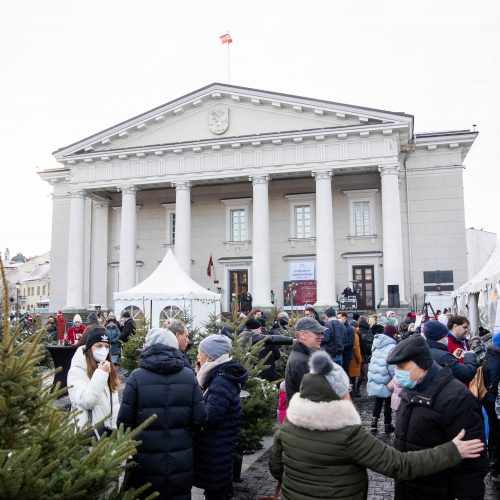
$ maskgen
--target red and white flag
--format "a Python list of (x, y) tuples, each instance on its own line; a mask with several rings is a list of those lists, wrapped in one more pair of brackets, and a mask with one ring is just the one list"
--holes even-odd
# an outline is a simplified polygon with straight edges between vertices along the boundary
[(222, 43), (223, 44), (227, 43), (228, 44), (233, 43), (233, 41), (229, 33), (225, 33), (227, 34), (222, 35), (219, 37)]
[(213, 263), (212, 255), (210, 253), (210, 256), (207, 268), (207, 274), (210, 278), (212, 275), (212, 269), (214, 264)]

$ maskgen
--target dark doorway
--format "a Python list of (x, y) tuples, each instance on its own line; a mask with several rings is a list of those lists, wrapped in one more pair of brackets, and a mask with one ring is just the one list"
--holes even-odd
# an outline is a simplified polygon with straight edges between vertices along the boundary
[(374, 266), (369, 266), (362, 265), (358, 266), (353, 266), (353, 288), (356, 294), (359, 310), (365, 310), (375, 309), (374, 280)]
[(238, 308), (238, 311), (247, 311), (251, 310), (251, 302), (247, 299), (248, 287), (248, 270), (229, 270), (229, 291), (230, 307), (236, 304)]

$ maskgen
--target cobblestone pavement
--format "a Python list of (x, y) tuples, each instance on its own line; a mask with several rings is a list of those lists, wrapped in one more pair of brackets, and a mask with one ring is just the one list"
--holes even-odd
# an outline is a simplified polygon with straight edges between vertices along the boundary
[[(243, 474), (241, 482), (234, 484), (234, 500), (254, 500), (264, 497), (272, 497), (276, 486), (276, 482), (269, 472), (268, 463), (270, 451), (268, 450)], [(394, 495), (394, 481), (391, 479), (369, 470), (368, 473), (369, 477), (368, 500), (392, 500)], [(363, 397), (354, 401), (361, 416), (363, 425), (368, 429), (371, 418), (372, 399), (367, 397)], [(488, 476), (485, 480), (486, 488), (485, 500), (496, 500), (500, 499), (500, 486), (496, 486)], [(379, 424), (379, 429), (378, 437), (388, 444), (392, 444), (392, 435), (388, 436), (381, 432), (383, 426)]]

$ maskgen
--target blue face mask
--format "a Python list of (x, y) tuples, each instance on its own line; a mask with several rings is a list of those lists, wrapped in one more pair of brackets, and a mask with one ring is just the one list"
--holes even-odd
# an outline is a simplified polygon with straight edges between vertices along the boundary
[(448, 346), (448, 337), (445, 337), (444, 340), (444, 344), (447, 348)]
[(413, 389), (416, 385), (416, 381), (412, 380), (410, 376), (411, 370), (403, 370), (396, 368), (395, 371), (395, 377), (399, 384), (404, 388)]

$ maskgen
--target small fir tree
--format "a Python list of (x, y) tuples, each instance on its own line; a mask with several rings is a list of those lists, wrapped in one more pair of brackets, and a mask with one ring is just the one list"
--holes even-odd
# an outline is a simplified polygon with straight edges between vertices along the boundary
[[(42, 357), (39, 346), (44, 333), (42, 329), (24, 341), (18, 342), (21, 325), (14, 332), (10, 331), (8, 320), (8, 301), (4, 300), (3, 333), (0, 355), (0, 498), (11, 499), (35, 498), (41, 500), (94, 499), (98, 498), (131, 500), (138, 497), (148, 486), (135, 490), (124, 491), (118, 480), (125, 470), (127, 458), (136, 453), (136, 443), (133, 439), (149, 422), (145, 423), (135, 430), (120, 429), (97, 441), (88, 437), (90, 429), (75, 430), (75, 412), (68, 413), (56, 408), (53, 402), (66, 391), (55, 390), (51, 395), (48, 380), (54, 373), (49, 373), (42, 376), (36, 368)], [(0, 272), (3, 289), (7, 290), (3, 266), (0, 259)], [(153, 493), (149, 498), (157, 496)]]

